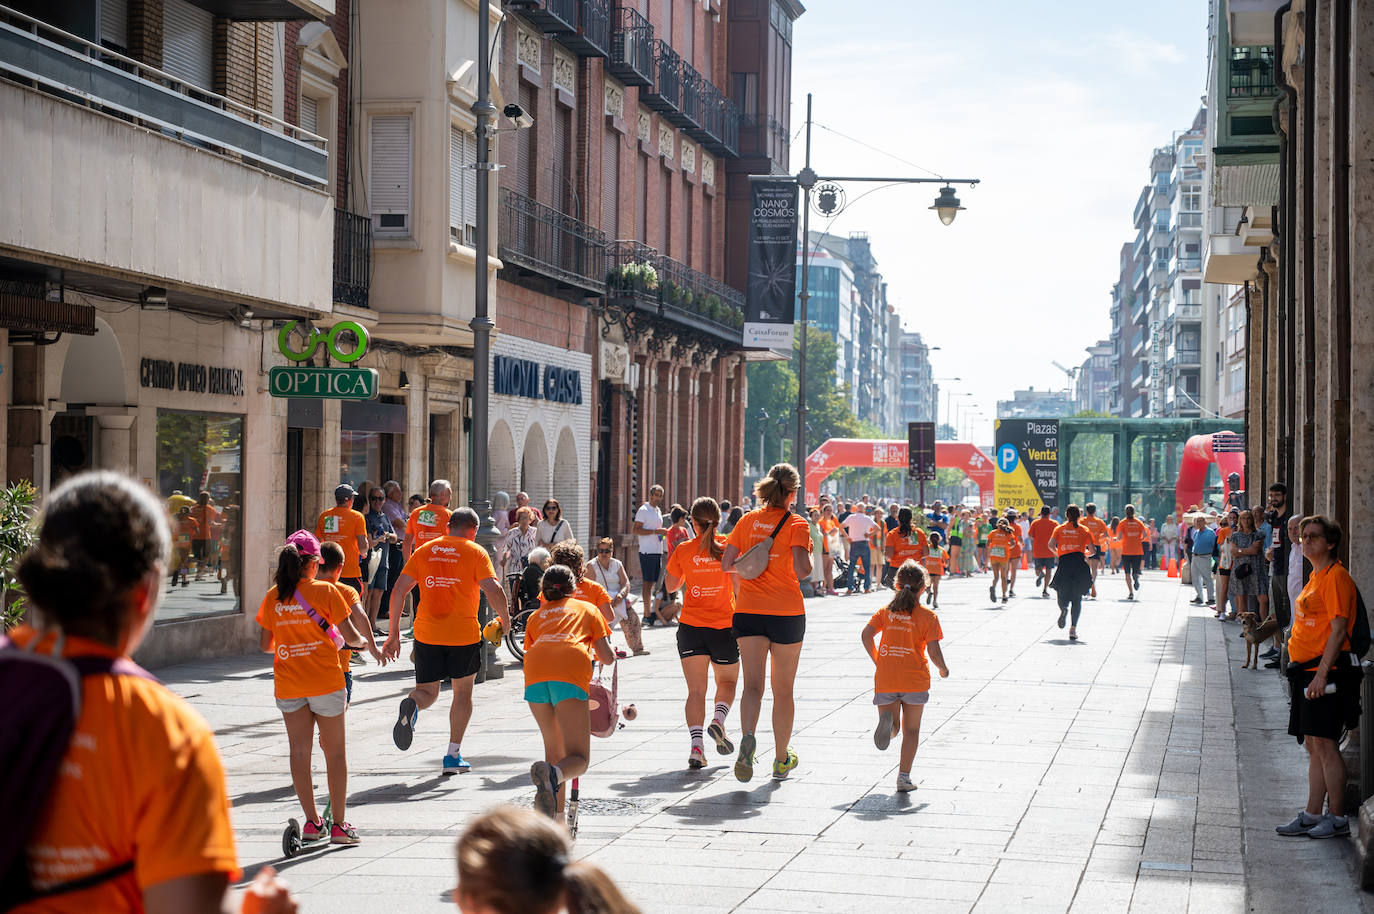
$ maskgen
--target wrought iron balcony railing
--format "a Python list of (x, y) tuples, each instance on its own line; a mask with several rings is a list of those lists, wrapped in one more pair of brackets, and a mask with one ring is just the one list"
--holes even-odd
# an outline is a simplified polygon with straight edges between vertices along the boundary
[(695, 131), (699, 132), (702, 122), (703, 87), (711, 84), (695, 68), (685, 61), (680, 60), (678, 65), (679, 81), (678, 111), (666, 113), (667, 119), (691, 134)]
[[(697, 126), (687, 128), (688, 134), (718, 155), (737, 156), (739, 152), (740, 116), (737, 107), (712, 83), (702, 77), (698, 85), (698, 98), (695, 102)], [(684, 107), (689, 105), (684, 84)]]
[(744, 314), (744, 297), (742, 292), (668, 257), (660, 255), (655, 249), (633, 241), (618, 241), (612, 247), (612, 266), (606, 282), (606, 298), (622, 307), (653, 316), (672, 325), (691, 329), (733, 346), (741, 345)]
[(609, 72), (625, 84), (644, 87), (652, 86), (654, 78), (654, 30), (649, 21), (634, 9), (626, 7), (616, 7), (614, 11), (614, 29), (611, 36), (611, 48), (607, 68)]
[(361, 308), (368, 308), (371, 267), (371, 222), (370, 217), (335, 208), (333, 266), (333, 301)]
[(547, 33), (560, 35), (577, 31), (577, 0), (508, 0), (507, 7), (518, 12), (521, 16)]
[(611, 51), (611, 0), (576, 0), (577, 12), (577, 25), (575, 31), (557, 36), (558, 40), (581, 57), (607, 57)]
[(677, 124), (680, 120), (682, 65), (681, 59), (668, 43), (660, 39), (653, 39), (653, 83), (641, 90), (640, 99), (644, 104)]
[(600, 230), (507, 188), (502, 188), (501, 215), (499, 222), (499, 256), (507, 263), (571, 287), (599, 294), (606, 292), (606, 278), (609, 265), (607, 239)]

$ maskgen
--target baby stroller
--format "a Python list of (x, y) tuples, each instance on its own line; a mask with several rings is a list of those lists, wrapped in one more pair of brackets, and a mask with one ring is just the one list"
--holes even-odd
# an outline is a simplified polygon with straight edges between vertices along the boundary
[(526, 623), (532, 614), (540, 606), (539, 584), (543, 574), (532, 573), (531, 569), (537, 570), (536, 566), (530, 565), (522, 572), (518, 572), (507, 575), (508, 590), (516, 596), (510, 609), (511, 625), (504, 639), (507, 647), (517, 660), (523, 660), (524, 652), (523, 646)]
[(847, 590), (851, 588), (852, 562), (845, 560), (839, 552), (831, 552), (833, 563), (833, 585), (836, 590)]
[[(621, 718), (629, 722), (637, 716), (635, 705), (629, 704), (622, 709), (618, 704), (618, 664), (614, 665), (609, 688), (603, 680), (604, 667), (598, 663), (595, 667), (595, 674), (589, 689), (590, 732), (595, 737), (608, 738), (625, 725)], [(573, 778), (570, 783), (565, 812), (566, 822), (571, 838), (576, 838), (578, 827), (578, 814), (580, 799), (580, 789), (579, 778)]]

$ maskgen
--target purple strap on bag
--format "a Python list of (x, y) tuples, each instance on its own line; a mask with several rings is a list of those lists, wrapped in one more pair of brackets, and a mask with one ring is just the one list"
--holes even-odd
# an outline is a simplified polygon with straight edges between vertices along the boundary
[(313, 607), (298, 588), (293, 597), (304, 609), (308, 617), (314, 621), (334, 646), (337, 651), (345, 648), (345, 641), (335, 625), (324, 619)]

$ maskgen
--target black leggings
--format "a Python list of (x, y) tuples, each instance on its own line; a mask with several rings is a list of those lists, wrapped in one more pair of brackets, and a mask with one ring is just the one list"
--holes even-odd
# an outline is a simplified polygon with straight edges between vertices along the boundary
[(1058, 594), (1058, 605), (1061, 610), (1070, 609), (1071, 625), (1076, 627), (1081, 612), (1082, 596), (1080, 595), (1069, 597), (1063, 594)]

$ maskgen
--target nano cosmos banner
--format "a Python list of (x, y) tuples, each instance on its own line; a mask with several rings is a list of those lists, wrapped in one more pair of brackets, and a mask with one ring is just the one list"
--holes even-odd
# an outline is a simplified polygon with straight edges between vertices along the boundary
[(1009, 507), (1021, 512), (1038, 513), (1042, 505), (1060, 508), (1056, 503), (1058, 488), (1058, 447), (1059, 423), (1057, 419), (1024, 420), (999, 419), (995, 427), (995, 503), (999, 513)]
[(790, 354), (792, 349), (795, 313), (796, 252), (798, 215), (797, 184), (790, 180), (760, 180), (751, 182), (750, 230), (743, 344), (746, 348), (768, 349)]

